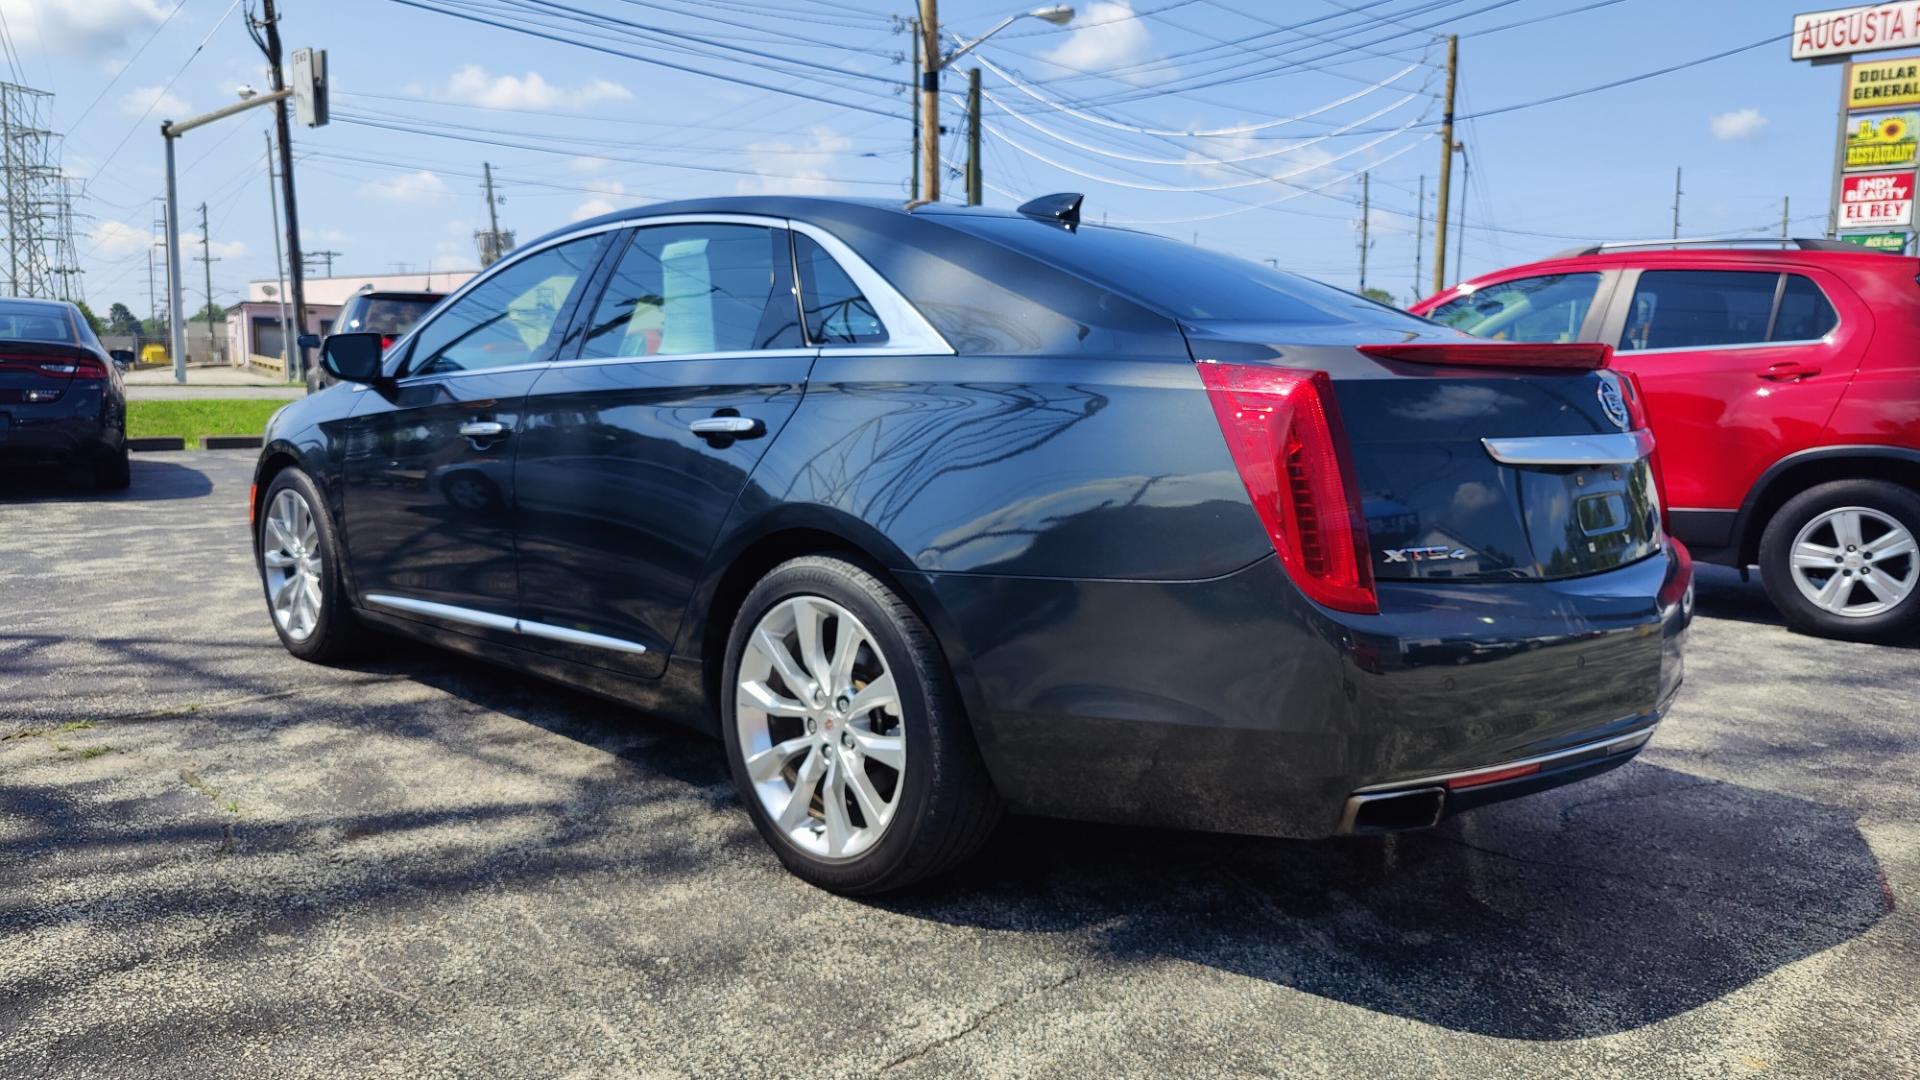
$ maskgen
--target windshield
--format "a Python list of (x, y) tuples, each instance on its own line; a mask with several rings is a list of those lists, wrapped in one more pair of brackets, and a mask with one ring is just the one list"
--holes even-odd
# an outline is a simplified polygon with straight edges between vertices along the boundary
[(438, 299), (359, 297), (349, 304), (340, 332), (367, 332), (397, 335), (406, 333), (429, 310), (438, 303)]

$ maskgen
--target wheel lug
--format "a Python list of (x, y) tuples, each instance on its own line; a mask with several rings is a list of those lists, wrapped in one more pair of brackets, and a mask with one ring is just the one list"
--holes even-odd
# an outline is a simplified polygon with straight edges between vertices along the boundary
[(849, 708), (850, 700), (847, 696), (843, 695), (836, 699), (835, 704), (835, 708), (843, 712)]
[(1845, 570), (1842, 574), (1846, 577), (1852, 577), (1854, 573), (1850, 570)]
[(819, 724), (815, 718), (809, 717), (805, 721), (807, 733), (811, 734), (816, 733)]
[(1847, 551), (1850, 552), (1856, 551), (1857, 549), (1855, 545), (1847, 545)]
[(842, 745), (851, 750), (854, 746), (854, 739), (850, 731), (843, 731), (842, 736)]

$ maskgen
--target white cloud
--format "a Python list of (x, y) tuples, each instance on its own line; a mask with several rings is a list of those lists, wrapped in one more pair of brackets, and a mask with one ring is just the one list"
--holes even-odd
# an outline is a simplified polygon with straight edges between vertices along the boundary
[(581, 202), (572, 212), (570, 220), (576, 222), (611, 212), (617, 208), (615, 203), (604, 196), (611, 195), (617, 196), (626, 194), (624, 184), (618, 181), (610, 181), (602, 184), (597, 195)]
[(164, 6), (156, 0), (0, 0), (0, 11), (16, 43), (31, 42), (48, 51), (62, 55), (95, 57), (130, 46), (165, 19), (170, 4)]
[(1769, 123), (1768, 118), (1754, 108), (1744, 108), (1710, 117), (1709, 123), (1714, 138), (1724, 141), (1742, 140), (1754, 137)]
[(612, 163), (606, 158), (594, 156), (577, 156), (571, 159), (570, 167), (573, 172), (580, 173), (593, 173), (602, 171), (609, 167)]
[[(1144, 20), (1136, 16), (1129, 0), (1097, 0), (1088, 6), (1064, 42), (1044, 55), (1045, 60), (1075, 71), (1106, 72), (1154, 58), (1157, 54), (1151, 31)], [(1144, 81), (1147, 72), (1121, 72), (1113, 77), (1135, 82)], [(1164, 75), (1170, 72), (1157, 68), (1152, 74)]]
[(548, 110), (583, 107), (606, 102), (632, 100), (633, 94), (625, 87), (604, 79), (597, 79), (572, 87), (557, 86), (548, 82), (536, 72), (528, 72), (524, 77), (507, 74), (492, 76), (480, 65), (466, 65), (457, 70), (434, 94), (442, 100), (494, 108)]
[(845, 186), (829, 177), (853, 146), (852, 140), (826, 125), (818, 125), (808, 130), (806, 141), (800, 144), (778, 139), (749, 143), (745, 148), (749, 165), (761, 175), (740, 178), (736, 189), (743, 194), (768, 193), (823, 195), (840, 193)]
[[(218, 259), (243, 258), (249, 254), (249, 248), (243, 240), (225, 241), (214, 240), (209, 245), (212, 256)], [(185, 245), (183, 237), (183, 250)]]
[(100, 221), (89, 230), (88, 237), (94, 255), (106, 259), (126, 256), (143, 249), (156, 241), (149, 227), (136, 226), (115, 219), (105, 219)]
[(437, 174), (430, 171), (421, 170), (413, 172), (396, 174), (386, 179), (366, 185), (361, 189), (363, 194), (396, 202), (420, 202), (441, 199), (450, 193), (446, 184)]
[(160, 85), (154, 85), (132, 89), (121, 99), (120, 108), (125, 114), (136, 116), (148, 114), (150, 106), (157, 119), (184, 119), (194, 113), (189, 102)]

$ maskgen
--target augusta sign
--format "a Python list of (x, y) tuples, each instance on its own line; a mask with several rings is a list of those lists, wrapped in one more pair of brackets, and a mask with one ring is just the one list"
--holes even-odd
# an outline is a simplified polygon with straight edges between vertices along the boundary
[(1795, 16), (1792, 37), (1792, 60), (1803, 60), (1850, 55), (1856, 53), (1920, 46), (1920, 0), (1856, 6)]

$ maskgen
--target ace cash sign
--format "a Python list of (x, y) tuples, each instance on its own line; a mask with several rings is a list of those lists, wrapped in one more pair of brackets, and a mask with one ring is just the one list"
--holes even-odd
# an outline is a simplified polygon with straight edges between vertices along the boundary
[(1915, 176), (1910, 172), (1894, 173), (1864, 173), (1845, 176), (1842, 189), (1839, 222), (1840, 229), (1874, 228), (1908, 225), (1912, 220)]

